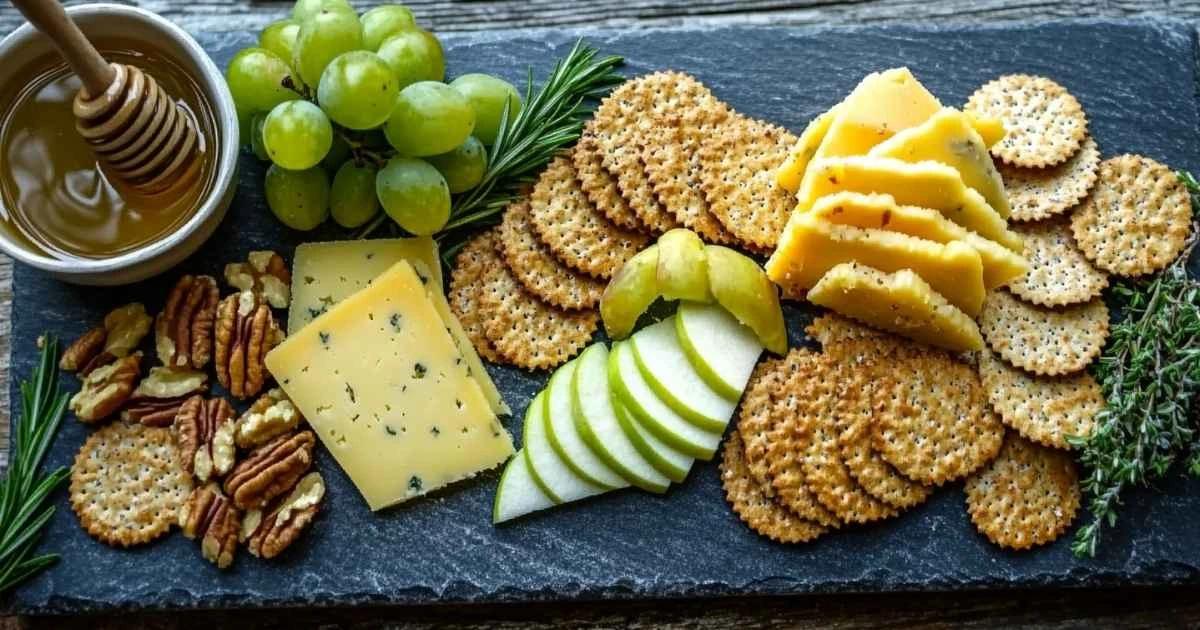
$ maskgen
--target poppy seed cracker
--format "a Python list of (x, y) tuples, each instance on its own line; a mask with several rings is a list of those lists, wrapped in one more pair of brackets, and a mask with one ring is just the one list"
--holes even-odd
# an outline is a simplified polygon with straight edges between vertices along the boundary
[(510, 204), (506, 209), (499, 230), (500, 251), (510, 270), (526, 290), (547, 303), (566, 310), (590, 309), (597, 305), (605, 288), (603, 282), (562, 265), (538, 240), (534, 234), (529, 215), (529, 204), (527, 200), (521, 199)]
[(543, 302), (525, 290), (506, 267), (500, 265), (481, 288), (480, 302), (486, 317), (483, 322), (484, 331), (498, 354), (509, 364), (528, 370), (550, 369), (562, 364), (580, 352), (590, 341), (599, 323), (599, 314), (597, 310), (563, 311)]
[(740, 519), (756, 532), (777, 542), (788, 543), (799, 543), (811, 541), (829, 530), (818, 524), (801, 518), (772, 500), (752, 476), (746, 466), (743, 447), (736, 429), (727, 437), (720, 466), (722, 484), (728, 503)]
[(1019, 225), (1012, 227), (1023, 239), (1025, 246), (1024, 254), (1029, 263), (1029, 269), (1025, 275), (1010, 282), (1007, 286), (1012, 293), (1024, 300), (1038, 305), (1051, 307), (1086, 302), (1100, 295), (1108, 283), (1108, 275), (1093, 266), (1076, 246), (1070, 227), (1065, 220), (1058, 219), (1025, 225)]
[(1006, 135), (990, 148), (991, 153), (1007, 164), (1028, 168), (1045, 168), (1065, 162), (1079, 150), (1087, 134), (1088, 120), (1080, 104), (1064, 87), (1049, 78), (1020, 74), (1002, 76), (981, 86), (970, 97), (964, 110), (977, 116), (1000, 119), (1007, 131)]
[(1065, 213), (1086, 197), (1097, 181), (1100, 162), (1100, 151), (1094, 139), (1089, 136), (1075, 154), (1061, 165), (1045, 168), (1023, 168), (1000, 163), (998, 168), (1003, 180), (1011, 211), (1010, 219), (1014, 221), (1037, 221)]
[(456, 255), (447, 296), (450, 307), (478, 354), (488, 362), (499, 363), (501, 358), (485, 333), (483, 323), (486, 316), (481, 302), (482, 290), (490, 275), (504, 265), (498, 252), (495, 230), (488, 230), (475, 234)]
[(1009, 365), (985, 349), (979, 356), (979, 370), (981, 379), (992, 406), (1005, 424), (1029, 439), (1047, 446), (1062, 449), (1071, 449), (1068, 438), (1072, 436), (1085, 438), (1091, 435), (1095, 425), (1096, 416), (1105, 405), (1105, 399), (1098, 382), (1086, 371), (1059, 377), (1034, 376)]
[(572, 160), (580, 186), (594, 206), (607, 218), (615, 224), (625, 229), (633, 231), (646, 231), (645, 227), (622, 195), (614, 177), (604, 168), (599, 146), (594, 136), (586, 131), (571, 152)]
[(1086, 303), (1053, 309), (1029, 304), (1016, 298), (1009, 292), (1001, 289), (991, 292), (986, 298), (979, 319), (980, 329), (992, 350), (1012, 365), (1040, 375), (1062, 375), (1080, 371), (1089, 365), (1100, 353), (1109, 332), (1109, 315), (1107, 307), (1099, 297)]

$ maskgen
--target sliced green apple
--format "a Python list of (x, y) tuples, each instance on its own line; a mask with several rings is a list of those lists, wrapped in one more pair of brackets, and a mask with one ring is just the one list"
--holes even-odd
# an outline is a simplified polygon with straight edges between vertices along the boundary
[(659, 294), (666, 300), (685, 300), (708, 303), (713, 299), (710, 291), (707, 270), (707, 261), (704, 242), (693, 231), (683, 228), (676, 228), (663, 233), (658, 240), (657, 284)]
[(686, 477), (695, 459), (661, 440), (642, 423), (633, 413), (626, 409), (614, 392), (613, 397), (613, 405), (619, 424), (635, 447), (658, 471), (675, 483), (681, 483)]
[(558, 454), (550, 443), (547, 433), (546, 412), (546, 403), (547, 391), (542, 391), (531, 403), (527, 411), (523, 432), (523, 450), (529, 462), (531, 476), (540, 489), (556, 503), (570, 502), (605, 492), (608, 488), (590, 482), (575, 473)]
[(638, 450), (621, 427), (611, 401), (607, 368), (609, 351), (603, 342), (592, 345), (579, 356), (572, 384), (574, 416), (580, 434), (588, 445), (613, 469), (632, 485), (659, 494), (666, 492), (671, 480), (656, 469)]
[(752, 330), (743, 325), (722, 306), (691, 303), (681, 303), (676, 314), (676, 333), (685, 353), (702, 378), (726, 398), (740, 399), (763, 347)]
[(585, 481), (606, 489), (616, 489), (626, 487), (630, 484), (612, 469), (604, 461), (583, 439), (578, 430), (574, 417), (572, 394), (572, 381), (579, 362), (576, 358), (558, 369), (551, 378), (546, 391), (546, 411), (544, 419), (548, 441), (566, 466)]
[(671, 317), (638, 331), (630, 340), (637, 366), (642, 375), (656, 394), (680, 415), (699, 427), (713, 432), (722, 432), (733, 414), (738, 399), (724, 396), (706, 382), (689, 360), (675, 331), (675, 317)]
[(494, 501), (492, 518), (495, 525), (534, 512), (552, 507), (556, 504), (549, 496), (545, 494), (534, 480), (524, 449), (509, 460), (499, 481)]
[(652, 245), (629, 259), (617, 272), (607, 286), (600, 300), (600, 311), (606, 332), (611, 339), (623, 339), (631, 334), (639, 317), (659, 296), (657, 273), (659, 249), (657, 245)]
[(638, 368), (631, 343), (614, 344), (610, 361), (610, 382), (623, 407), (632, 413), (655, 437), (688, 456), (708, 460), (712, 458), (721, 439), (721, 432), (704, 429), (685, 419), (659, 397), (651, 387)]
[(710, 289), (717, 303), (726, 308), (740, 322), (753, 330), (762, 344), (770, 351), (781, 355), (787, 352), (787, 333), (780, 305), (777, 287), (755, 261), (729, 248), (713, 245), (706, 245), (705, 250), (708, 263), (708, 276)]

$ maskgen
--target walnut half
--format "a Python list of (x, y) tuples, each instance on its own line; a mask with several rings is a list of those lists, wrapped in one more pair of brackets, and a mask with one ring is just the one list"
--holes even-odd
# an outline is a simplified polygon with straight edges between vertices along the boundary
[(262, 388), (268, 376), (264, 361), (266, 354), (282, 340), (283, 335), (267, 303), (258, 295), (248, 290), (226, 297), (219, 304), (216, 327), (215, 364), (218, 380), (235, 398), (243, 399), (256, 395)]
[(213, 329), (219, 295), (215, 279), (210, 276), (200, 276), (184, 275), (169, 294), (166, 305), (155, 321), (155, 340), (157, 353), (161, 364), (170, 367), (188, 367), (199, 369), (205, 367), (212, 357)]
[(281, 389), (276, 387), (264, 392), (238, 420), (235, 432), (235, 441), (239, 447), (248, 449), (265, 443), (278, 436), (288, 432), (297, 427), (303, 419), (301, 414)]
[(86, 423), (97, 422), (114, 414), (130, 398), (140, 374), (141, 353), (135, 353), (93, 370), (83, 379), (81, 390), (70, 399), (69, 406), (79, 420)]
[(224, 270), (225, 279), (229, 285), (242, 291), (251, 291), (261, 296), (273, 307), (279, 309), (287, 308), (290, 303), (290, 291), (291, 275), (283, 259), (273, 251), (251, 251), (248, 256), (248, 263), (228, 263)]
[(197, 394), (185, 401), (179, 409), (175, 422), (183, 468), (202, 482), (226, 474), (233, 468), (236, 456), (233, 438), (235, 410), (224, 398), (205, 399)]
[(260, 510), (253, 510), (247, 513), (242, 525), (240, 538), (254, 556), (269, 559), (275, 557), (297, 540), (319, 511), (325, 492), (325, 484), (319, 472), (310, 472), (298, 481), (292, 491), (265, 514)]
[(241, 527), (241, 514), (214, 482), (193, 489), (187, 501), (181, 506), (178, 517), (179, 524), (186, 537), (193, 540), (199, 538), (203, 557), (222, 569), (229, 567), (234, 559)]
[(316, 439), (312, 431), (305, 430), (282, 435), (250, 452), (227, 474), (223, 488), (241, 510), (262, 509), (274, 498), (290, 490), (296, 482), (310, 468)]
[(148, 376), (141, 380), (129, 399), (128, 403), (121, 413), (122, 420), (141, 423), (147, 426), (168, 426), (173, 423), (179, 409), (187, 399), (196, 394), (204, 393), (208, 387), (208, 377), (206, 373), (194, 370), (162, 367), (157, 366), (151, 368)]

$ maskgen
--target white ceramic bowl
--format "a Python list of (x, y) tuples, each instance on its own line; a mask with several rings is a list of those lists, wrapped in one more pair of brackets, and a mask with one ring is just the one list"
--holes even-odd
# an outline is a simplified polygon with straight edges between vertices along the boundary
[[(88, 37), (143, 41), (170, 56), (195, 79), (201, 91), (212, 106), (219, 138), (216, 177), (212, 190), (194, 215), (175, 232), (162, 239), (118, 256), (96, 260), (61, 260), (47, 256), (15, 239), (5, 230), (0, 230), (0, 250), (20, 262), (44, 271), (64, 281), (92, 285), (114, 285), (130, 283), (164, 272), (191, 254), (210, 237), (226, 213), (235, 192), (239, 137), (237, 116), (233, 100), (220, 70), (189, 34), (166, 19), (147, 11), (126, 5), (102, 3), (70, 7), (67, 11)], [(54, 49), (50, 40), (25, 23), (0, 42), (0, 90), (12, 90), (25, 61), (52, 53)]]

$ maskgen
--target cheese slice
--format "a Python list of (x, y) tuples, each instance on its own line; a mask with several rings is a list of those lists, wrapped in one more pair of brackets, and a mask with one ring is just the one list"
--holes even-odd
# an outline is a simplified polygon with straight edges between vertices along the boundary
[(859, 156), (816, 160), (810, 165), (798, 198), (800, 211), (808, 211), (820, 197), (842, 191), (891, 194), (898, 204), (930, 208), (963, 227), (1019, 253), (1024, 252), (1020, 236), (1008, 229), (1006, 221), (986, 201), (979, 193), (965, 185), (957, 170), (944, 164), (928, 161), (910, 163), (892, 158)]
[(779, 168), (776, 174), (776, 180), (779, 186), (794, 194), (798, 191), (808, 164), (816, 153), (829, 130), (834, 119), (840, 110), (840, 104), (835, 106), (813, 119), (805, 128), (783, 164)]
[(444, 287), (437, 244), (431, 237), (363, 240), (308, 243), (298, 246), (295, 253), (292, 274), (292, 303), (289, 310), (288, 333), (293, 334), (340, 301), (364, 288), (374, 279), (400, 261), (407, 261), (424, 283), (431, 299), (495, 412), (499, 415), (511, 415), (510, 411), (458, 320), (450, 309), (443, 292)]
[(925, 208), (897, 205), (894, 198), (886, 194), (865, 194), (846, 191), (820, 197), (809, 213), (836, 224), (893, 231), (940, 243), (963, 241), (975, 249), (981, 257), (985, 289), (991, 290), (1025, 274), (1029, 267), (1028, 261), (1022, 256), (950, 221), (936, 211)]
[(972, 127), (970, 119), (959, 110), (952, 108), (944, 108), (920, 125), (898, 133), (888, 140), (872, 148), (868, 155), (894, 158), (909, 162), (934, 161), (948, 165), (956, 169), (965, 184), (982, 195), (991, 207), (1005, 219), (1009, 216), (1010, 210), (1002, 179), (988, 151), (988, 146), (978, 132)]
[(985, 144), (989, 149), (1005, 137), (1006, 131), (1002, 120), (997, 118), (990, 118), (967, 112), (966, 114), (970, 121), (972, 126), (981, 137)]
[(408, 262), (402, 260), (355, 294), (344, 299), (285, 340), (267, 355), (265, 364), (374, 511), (420, 496), (503, 463), (514, 453), (511, 435), (502, 427), (444, 323), (423, 282)]
[(833, 224), (809, 213), (793, 213), (783, 232), (778, 247), (767, 262), (766, 269), (768, 276), (792, 296), (801, 297), (830, 269), (841, 263), (858, 262), (888, 272), (907, 268), (913, 270), (951, 303), (973, 317), (979, 313), (985, 293), (981, 258), (974, 248), (960, 241), (943, 244), (889, 231)]
[(897, 68), (867, 75), (841, 105), (816, 153), (816, 157), (829, 157), (861, 155), (898, 132), (919, 125), (941, 109), (941, 104), (912, 74), (907, 68)]
[(913, 271), (907, 269), (888, 274), (870, 267), (853, 263), (844, 263), (831, 268), (807, 294), (812, 303), (823, 306), (871, 326), (895, 333), (923, 343), (953, 351), (975, 351), (983, 349), (984, 343), (976, 323), (935, 291)]

